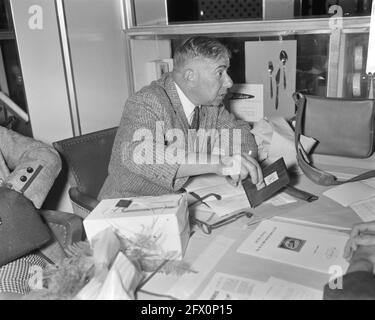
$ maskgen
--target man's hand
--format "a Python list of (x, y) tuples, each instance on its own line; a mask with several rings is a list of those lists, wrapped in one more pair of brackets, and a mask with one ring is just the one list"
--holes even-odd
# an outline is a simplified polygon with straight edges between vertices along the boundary
[(347, 241), (344, 252), (344, 258), (350, 260), (353, 254), (353, 252), (357, 250), (358, 246), (375, 246), (375, 221), (365, 223), (361, 223), (354, 225), (350, 235), (350, 239)]
[(235, 181), (243, 180), (250, 174), (251, 180), (254, 184), (259, 184), (263, 182), (263, 174), (260, 166), (256, 160), (252, 157), (246, 154), (238, 154), (231, 156), (223, 156), (220, 158), (221, 162), (217, 174), (224, 176), (229, 176)]

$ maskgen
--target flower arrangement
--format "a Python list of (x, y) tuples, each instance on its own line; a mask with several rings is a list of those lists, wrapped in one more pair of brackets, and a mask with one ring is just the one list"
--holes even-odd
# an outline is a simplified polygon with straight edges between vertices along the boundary
[[(144, 280), (137, 283), (137, 286), (130, 296), (133, 297), (135, 292), (141, 288), (148, 280), (147, 273), (151, 273), (151, 277), (156, 272), (179, 275), (190, 272), (195, 272), (187, 262), (172, 260), (175, 255), (175, 252), (162, 252), (161, 248), (157, 245), (157, 235), (150, 229), (144, 229), (144, 232), (135, 234), (133, 238), (124, 237), (116, 230), (108, 227), (105, 231), (101, 232), (95, 240), (90, 243), (86, 241), (77, 243), (69, 247), (66, 251), (68, 257), (64, 259), (56, 265), (49, 265), (43, 272), (43, 288), (33, 290), (23, 299), (51, 300), (64, 300), (77, 299), (77, 296), (87, 284), (101, 273), (103, 266), (103, 261), (99, 261), (98, 257), (102, 257), (106, 255), (112, 255), (108, 252), (117, 247), (114, 255), (109, 258), (105, 266), (106, 271), (105, 274), (111, 269), (115, 259), (115, 255), (122, 253), (135, 267), (142, 275), (139, 279), (144, 278)], [(101, 284), (105, 279), (101, 279)]]

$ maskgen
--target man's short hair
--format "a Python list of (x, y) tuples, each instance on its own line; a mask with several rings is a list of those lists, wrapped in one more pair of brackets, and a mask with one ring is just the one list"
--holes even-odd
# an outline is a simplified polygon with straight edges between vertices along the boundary
[(174, 57), (174, 68), (180, 68), (184, 66), (188, 61), (196, 57), (202, 57), (217, 60), (224, 57), (230, 59), (231, 55), (230, 50), (226, 46), (216, 39), (202, 36), (197, 36), (195, 37), (191, 37), (186, 40), (175, 50)]

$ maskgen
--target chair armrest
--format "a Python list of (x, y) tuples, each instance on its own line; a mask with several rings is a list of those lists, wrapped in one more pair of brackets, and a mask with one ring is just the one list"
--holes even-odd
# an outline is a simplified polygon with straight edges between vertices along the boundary
[(89, 212), (90, 212), (99, 204), (98, 200), (82, 192), (76, 187), (73, 187), (69, 189), (69, 196), (71, 200)]
[(38, 210), (50, 227), (55, 238), (60, 243), (63, 248), (66, 248), (74, 243), (82, 240), (83, 234), (83, 226), (82, 219), (76, 215), (60, 211), (46, 210)]

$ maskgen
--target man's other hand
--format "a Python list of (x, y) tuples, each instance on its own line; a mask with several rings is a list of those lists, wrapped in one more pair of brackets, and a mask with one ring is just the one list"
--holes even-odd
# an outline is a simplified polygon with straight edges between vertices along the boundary
[(375, 246), (375, 221), (370, 221), (372, 222), (361, 223), (354, 225), (351, 232), (350, 237), (346, 244), (344, 252), (344, 257), (349, 260), (352, 258), (353, 252), (357, 250), (358, 246)]
[(257, 184), (263, 183), (263, 174), (260, 166), (257, 161), (252, 157), (246, 154), (238, 154), (231, 156), (221, 156), (221, 165), (218, 170), (217, 174), (224, 176), (231, 176), (232, 180), (237, 181), (242, 180), (246, 178), (250, 175), (252, 183)]

